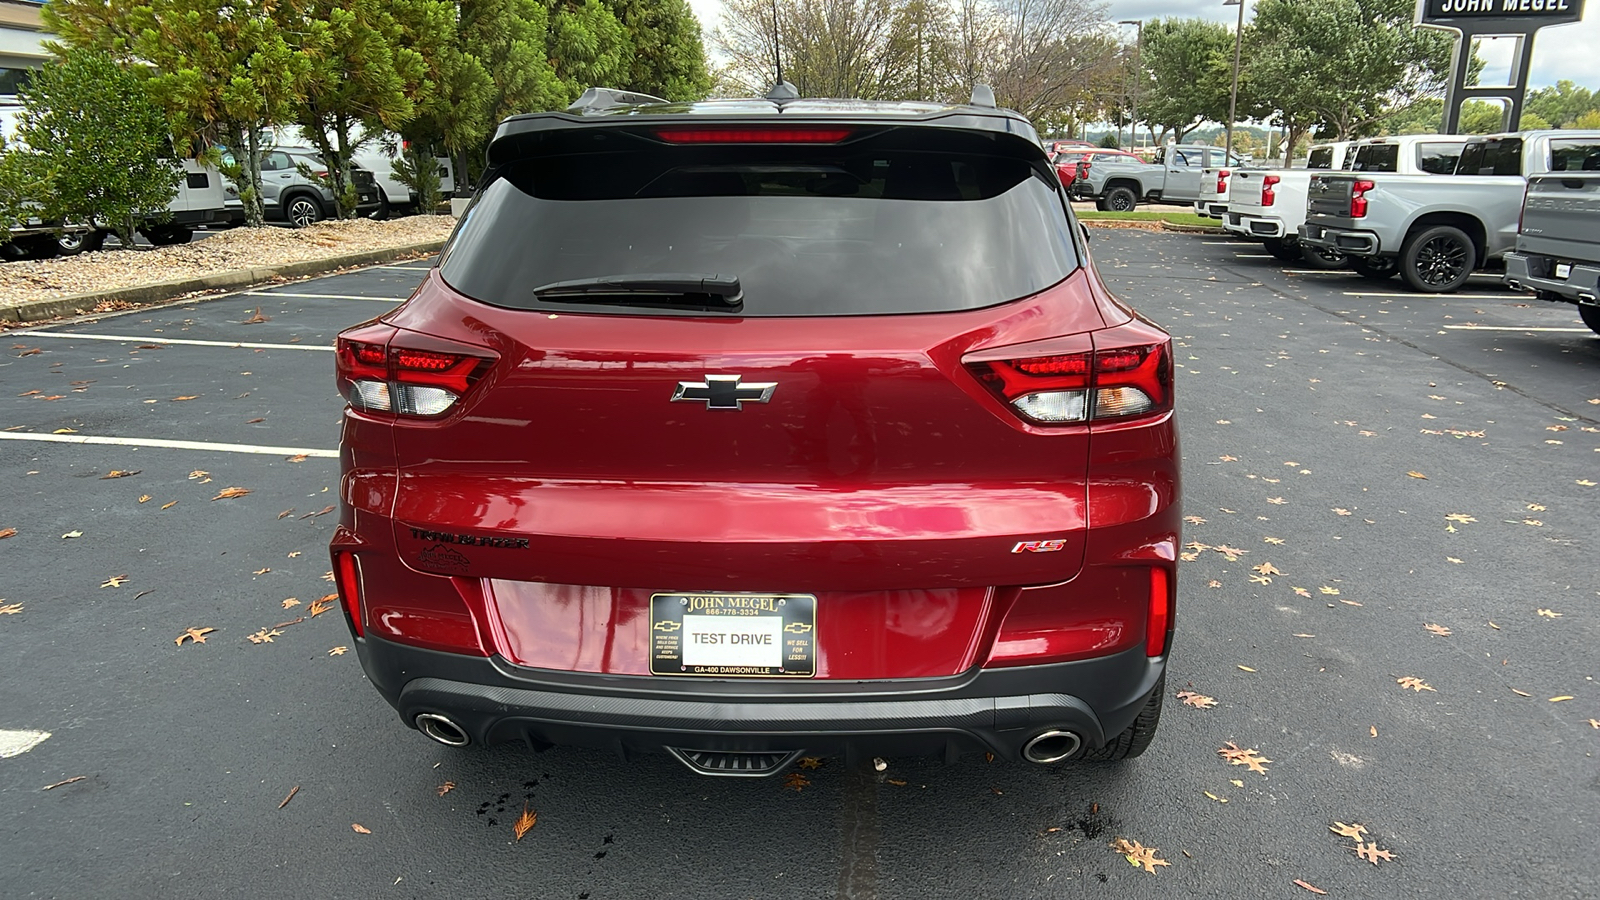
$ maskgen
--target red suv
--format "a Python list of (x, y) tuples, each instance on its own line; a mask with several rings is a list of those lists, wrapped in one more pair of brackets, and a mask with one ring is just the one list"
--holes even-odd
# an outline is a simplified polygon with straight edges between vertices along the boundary
[(566, 112), (515, 116), (499, 125), (475, 199), (422, 285), (395, 311), (339, 335), (338, 384), (344, 397), (341, 522), (330, 547), (339, 590), (366, 674), (406, 724), (449, 746), (515, 741), (669, 753), (704, 775), (779, 773), (801, 754), (859, 757), (980, 751), (1038, 763), (1137, 756), (1156, 730), (1171, 632), (1180, 510), (1171, 338), (1106, 291), (1036, 132), (1021, 115), (992, 107), (795, 99), (781, 88), (767, 98), (683, 104), (594, 89)]

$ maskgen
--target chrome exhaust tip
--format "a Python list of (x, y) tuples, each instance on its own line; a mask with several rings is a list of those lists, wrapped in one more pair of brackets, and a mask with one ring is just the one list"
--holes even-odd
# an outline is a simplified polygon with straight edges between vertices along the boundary
[(1049, 730), (1034, 736), (1023, 746), (1022, 753), (1024, 759), (1035, 764), (1053, 764), (1069, 759), (1077, 753), (1082, 745), (1082, 738), (1075, 732), (1060, 730)]
[(470, 737), (459, 725), (443, 715), (425, 713), (417, 715), (414, 721), (419, 730), (425, 735), (436, 742), (453, 747), (464, 747), (470, 743)]

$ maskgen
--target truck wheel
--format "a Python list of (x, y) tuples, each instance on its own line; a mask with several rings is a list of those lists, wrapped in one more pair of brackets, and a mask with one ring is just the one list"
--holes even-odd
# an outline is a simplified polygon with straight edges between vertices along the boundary
[(1582, 322), (1598, 334), (1600, 334), (1600, 306), (1589, 304), (1579, 304), (1578, 308)]
[(1431, 293), (1452, 292), (1464, 285), (1476, 266), (1476, 249), (1470, 237), (1457, 227), (1440, 225), (1428, 228), (1409, 236), (1403, 246), (1399, 261), (1399, 271), (1405, 282), (1416, 291)]
[(1116, 186), (1107, 191), (1104, 198), (1105, 210), (1115, 212), (1130, 212), (1136, 209), (1138, 197), (1132, 189), (1125, 186)]
[(139, 229), (141, 234), (154, 246), (168, 246), (184, 244), (190, 242), (193, 236), (193, 230), (187, 226), (168, 224)]
[(1309, 244), (1301, 244), (1301, 260), (1311, 268), (1329, 270), (1344, 268), (1350, 259), (1347, 255), (1340, 251), (1313, 246)]
[(1133, 758), (1142, 754), (1149, 746), (1157, 729), (1163, 704), (1165, 688), (1165, 673), (1157, 682), (1146, 704), (1132, 724), (1120, 734), (1108, 741), (1104, 748), (1084, 751), (1078, 758), (1085, 761), (1113, 761)]
[(87, 232), (65, 232), (57, 236), (58, 249), (61, 256), (73, 256), (86, 252), (92, 252), (102, 250), (107, 235), (105, 231), (95, 230)]
[(1350, 257), (1352, 269), (1365, 279), (1376, 281), (1386, 281), (1393, 277), (1398, 271), (1398, 260), (1393, 257)]
[(1264, 246), (1268, 253), (1279, 260), (1287, 262), (1299, 262), (1302, 258), (1302, 251), (1298, 241), (1291, 241), (1281, 238), (1272, 238), (1264, 241)]

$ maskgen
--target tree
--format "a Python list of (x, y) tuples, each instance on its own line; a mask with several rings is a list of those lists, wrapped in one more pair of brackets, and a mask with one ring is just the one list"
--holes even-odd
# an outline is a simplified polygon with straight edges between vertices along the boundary
[(126, 245), (132, 246), (134, 232), (144, 219), (165, 219), (184, 169), (173, 157), (170, 123), (161, 108), (152, 101), (143, 82), (105, 53), (70, 49), (59, 60), (34, 73), (20, 95), (24, 107), (17, 128), (18, 139), (38, 154), (47, 167), (42, 196), (45, 218), (96, 225), (114, 230)]
[(1582, 114), (1572, 123), (1570, 127), (1578, 129), (1595, 130), (1600, 130), (1600, 110), (1591, 110)]
[(600, 0), (547, 0), (548, 20), (546, 51), (568, 102), (578, 97), (587, 87), (620, 84), (628, 77), (634, 52), (633, 43), (620, 21)]
[(686, 0), (609, 0), (610, 9), (632, 40), (633, 54), (627, 77), (616, 86), (673, 100), (700, 100), (710, 92), (711, 84), (699, 23)]
[(297, 93), (307, 70), (303, 60), (296, 57), (275, 21), (266, 14), (271, 0), (146, 0), (142, 3), (109, 3), (92, 0), (54, 0), (42, 9), (46, 27), (60, 37), (63, 43), (46, 45), (59, 55), (68, 47), (99, 49), (125, 64), (146, 67), (150, 95), (165, 108), (179, 144), (208, 146), (220, 143), (243, 152), (225, 172), (238, 184), (248, 225), (260, 225), (262, 216), (257, 140), (264, 130), (288, 121), (289, 102)]
[(1231, 75), (1232, 34), (1224, 25), (1199, 19), (1167, 19), (1145, 23), (1143, 30), (1143, 80), (1138, 89), (1140, 119), (1161, 128), (1163, 142), (1168, 132), (1180, 143), (1188, 132), (1206, 120), (1221, 121), (1227, 117)]
[(803, 96), (872, 99), (896, 99), (906, 84), (905, 49), (915, 43), (907, 31), (915, 22), (899, 14), (899, 0), (778, 0), (775, 9), (772, 0), (727, 0), (722, 25), (716, 29), (715, 39), (729, 57), (724, 77), (738, 93), (761, 95), (774, 82), (776, 69), (774, 21), (785, 79), (795, 85)]
[(1561, 79), (1555, 85), (1529, 91), (1525, 98), (1524, 111), (1538, 116), (1555, 127), (1573, 127), (1583, 113), (1600, 110), (1600, 94), (1578, 86), (1571, 80)]

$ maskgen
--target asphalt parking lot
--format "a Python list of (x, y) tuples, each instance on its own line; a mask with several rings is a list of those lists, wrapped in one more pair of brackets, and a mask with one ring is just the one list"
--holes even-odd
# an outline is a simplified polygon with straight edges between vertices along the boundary
[[(625, 761), (578, 749), (450, 751), (405, 728), (364, 680), (337, 606), (320, 615), (334, 515), (339, 410), (329, 345), (338, 329), (384, 312), (408, 294), (426, 263), (383, 266), (253, 292), (0, 334), (0, 534), (0, 635), (0, 855), (7, 897), (989, 898), (1095, 896), (1138, 898), (1457, 897), (1600, 897), (1600, 653), (1600, 517), (1600, 341), (1567, 306), (1541, 303), (1482, 277), (1460, 296), (1426, 297), (1343, 273), (1284, 268), (1256, 245), (1216, 236), (1094, 230), (1091, 248), (1110, 287), (1176, 336), (1188, 521), (1165, 718), (1150, 752), (1127, 765), (1041, 768), (974, 757), (953, 765), (894, 758), (882, 772), (828, 758), (797, 782), (699, 778), (665, 757)], [(1145, 872), (1108, 846), (1118, 838), (1141, 842), (1170, 864)], [(1355, 825), (1387, 858), (1361, 859), (1333, 828)], [(1260, 773), (1218, 754), (1230, 744), (1258, 751)], [(538, 821), (519, 842), (511, 825), (526, 808)], [(1216, 700), (1190, 707), (1171, 695), (1186, 689)], [(176, 642), (186, 629), (207, 629), (204, 643)]]

